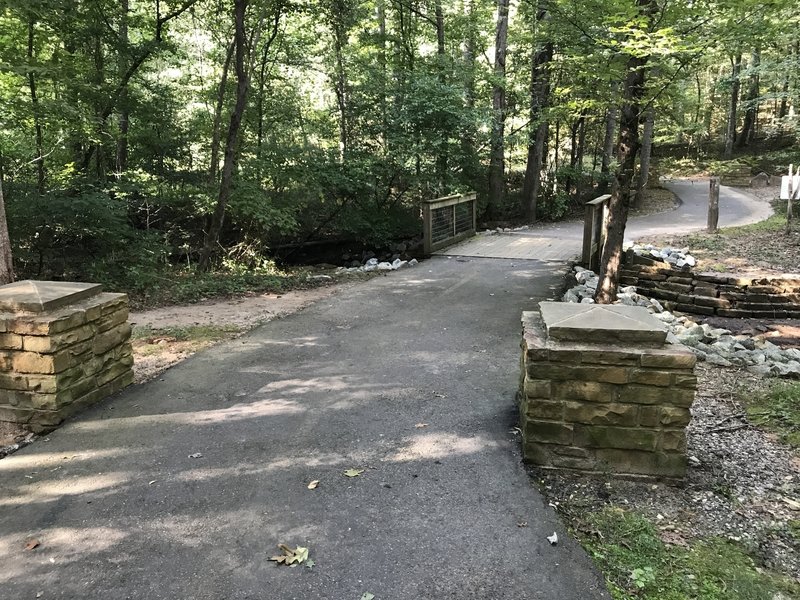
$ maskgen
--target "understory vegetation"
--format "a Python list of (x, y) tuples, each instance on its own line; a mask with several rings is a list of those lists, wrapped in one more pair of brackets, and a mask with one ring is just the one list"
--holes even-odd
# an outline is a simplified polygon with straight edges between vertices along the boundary
[(579, 534), (591, 556), (601, 566), (613, 597), (617, 600), (787, 600), (800, 596), (800, 584), (788, 578), (759, 567), (740, 546), (728, 540), (713, 538), (690, 544), (666, 544), (663, 538), (669, 535), (639, 513), (611, 508), (589, 514), (583, 521)]
[(800, 383), (774, 383), (769, 390), (747, 400), (747, 416), (754, 422), (779, 434), (781, 440), (796, 449), (800, 449)]
[[(650, 175), (650, 155), (658, 157), (661, 171), (722, 170), (725, 161), (763, 152), (783, 152), (772, 160), (773, 173), (786, 169), (797, 148), (800, 51), (795, 33), (798, 17), (793, 3), (713, 0), (681, 4), (649, 0), (538, 1), (477, 3), (471, 0), (158, 0), (8, 0), (0, 9), (0, 199), (4, 198), (10, 236), (0, 267), (10, 264), (9, 246), (18, 278), (96, 280), (126, 291), (162, 289), (162, 281), (201, 271), (229, 274), (235, 289), (241, 272), (276, 274), (275, 284), (292, 282), (276, 273), (273, 260), (310, 241), (354, 241), (375, 248), (420, 235), (419, 200), (476, 189), (484, 223), (557, 219), (621, 181), (626, 203), (639, 207)], [(758, 159), (742, 159), (755, 171), (763, 168)]]

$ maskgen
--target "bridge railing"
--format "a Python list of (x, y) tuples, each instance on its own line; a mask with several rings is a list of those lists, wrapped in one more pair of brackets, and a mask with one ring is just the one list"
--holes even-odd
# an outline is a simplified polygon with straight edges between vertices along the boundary
[(582, 255), (582, 264), (587, 268), (597, 272), (599, 271), (600, 260), (606, 237), (606, 233), (604, 225), (611, 195), (607, 194), (598, 197), (586, 203), (586, 210), (585, 214)]
[(444, 248), (476, 234), (476, 217), (477, 205), (475, 192), (467, 194), (458, 194), (430, 200), (423, 201), (421, 205), (423, 221), (423, 241), (425, 255)]

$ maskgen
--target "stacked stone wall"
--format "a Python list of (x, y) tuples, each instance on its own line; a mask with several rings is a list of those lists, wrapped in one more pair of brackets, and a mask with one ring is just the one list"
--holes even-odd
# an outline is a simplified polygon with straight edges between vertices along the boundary
[(667, 344), (661, 347), (632, 346), (624, 343), (590, 344), (547, 339), (542, 322), (536, 313), (525, 313), (523, 320), (522, 384), (520, 392), (520, 411), (524, 459), (539, 465), (593, 472), (607, 472), (639, 476), (682, 478), (686, 469), (686, 427), (690, 420), (697, 380), (693, 370), (697, 358), (681, 344)]
[(34, 431), (50, 430), (78, 410), (129, 385), (133, 380), (133, 366), (127, 296), (122, 294), (103, 293), (64, 308), (44, 313), (0, 313), (0, 420), (24, 425)]
[(741, 276), (733, 274), (697, 273), (653, 265), (629, 265), (621, 270), (620, 284), (624, 286), (635, 286), (638, 293), (648, 297), (658, 299), (667, 309), (702, 315), (715, 315), (723, 317), (788, 318), (800, 318), (800, 275), (752, 276)]

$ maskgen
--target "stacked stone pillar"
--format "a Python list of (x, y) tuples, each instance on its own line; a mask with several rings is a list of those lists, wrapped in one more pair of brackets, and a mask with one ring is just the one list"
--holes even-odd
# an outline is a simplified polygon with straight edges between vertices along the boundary
[(103, 293), (100, 285), (60, 282), (22, 281), (0, 287), (0, 422), (15, 423), (35, 432), (52, 429), (73, 413), (129, 385), (133, 380), (133, 361), (130, 340), (131, 328), (128, 322), (128, 303), (126, 294)]
[(523, 312), (522, 377), (520, 409), (524, 459), (541, 466), (593, 472), (664, 478), (683, 478), (686, 468), (686, 432), (697, 381), (693, 371), (696, 357), (676, 340), (668, 340), (665, 326), (641, 307), (542, 302), (539, 313)]

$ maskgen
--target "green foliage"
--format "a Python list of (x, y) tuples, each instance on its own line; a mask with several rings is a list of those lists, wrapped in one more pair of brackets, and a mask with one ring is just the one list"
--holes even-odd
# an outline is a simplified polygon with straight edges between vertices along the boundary
[(800, 592), (800, 585), (790, 579), (761, 568), (736, 544), (716, 538), (697, 542), (689, 548), (665, 545), (659, 536), (658, 529), (644, 517), (635, 513), (610, 508), (603, 511), (587, 514), (584, 529), (594, 531), (596, 535), (584, 536), (583, 542), (604, 574), (613, 597), (617, 600), (774, 600), (779, 594), (795, 598)]
[(782, 441), (796, 448), (800, 448), (800, 383), (775, 383), (768, 391), (746, 399), (748, 417), (754, 422), (778, 433)]

